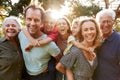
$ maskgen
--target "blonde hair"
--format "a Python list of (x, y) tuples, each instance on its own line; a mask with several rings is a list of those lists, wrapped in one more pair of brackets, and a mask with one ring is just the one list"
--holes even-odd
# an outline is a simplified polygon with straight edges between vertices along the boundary
[(100, 42), (101, 34), (101, 33), (98, 25), (94, 18), (87, 18), (83, 20), (82, 20), (79, 25), (80, 27), (80, 31), (79, 32), (81, 40), (82, 42), (83, 40), (82, 31), (82, 27), (83, 23), (90, 21), (94, 23), (95, 24), (96, 32), (96, 34), (97, 32), (96, 37), (94, 41), (94, 44), (98, 43), (99, 40)]

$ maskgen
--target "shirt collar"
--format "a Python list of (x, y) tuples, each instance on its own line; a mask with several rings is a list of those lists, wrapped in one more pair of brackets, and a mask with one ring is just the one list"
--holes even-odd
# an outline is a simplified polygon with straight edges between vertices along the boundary
[(106, 39), (104, 40), (111, 41), (114, 39), (116, 32), (114, 29), (112, 33), (111, 35), (112, 36), (110, 36)]

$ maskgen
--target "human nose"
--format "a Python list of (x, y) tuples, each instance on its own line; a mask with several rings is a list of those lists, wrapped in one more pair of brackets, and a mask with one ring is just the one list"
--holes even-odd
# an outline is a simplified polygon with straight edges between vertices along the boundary
[(7, 26), (10, 28), (13, 28), (13, 26), (11, 25)]
[(108, 24), (110, 23), (106, 22), (105, 21), (104, 26), (108, 26)]
[(89, 35), (92, 31), (90, 30), (88, 30)]
[(31, 22), (31, 25), (35, 25), (35, 21), (33, 19)]
[(52, 25), (50, 24), (52, 23), (48, 23), (48, 26)]

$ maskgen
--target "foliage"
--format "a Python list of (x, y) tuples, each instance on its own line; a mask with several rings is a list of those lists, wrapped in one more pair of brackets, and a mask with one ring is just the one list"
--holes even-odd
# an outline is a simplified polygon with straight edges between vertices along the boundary
[(63, 4), (65, 0), (38, 0), (42, 3), (43, 3), (42, 7), (43, 6), (45, 10), (50, 8), (53, 9), (60, 9), (62, 4)]
[(89, 16), (96, 17), (94, 16), (98, 13), (97, 12), (101, 10), (103, 8), (101, 8), (97, 5), (96, 4), (91, 2), (91, 5), (89, 6), (85, 6), (80, 3), (79, 0), (74, 0), (76, 1), (69, 2), (71, 3), (70, 6), (72, 9), (72, 13), (70, 14), (74, 16), (71, 17), (75, 18), (81, 16)]
[(4, 15), (8, 16), (11, 15), (17, 16), (21, 13), (22, 14), (23, 13), (23, 9), (30, 3), (30, 0), (19, 0), (19, 2), (18, 3), (12, 4), (12, 1), (10, 0), (0, 0), (0, 6), (3, 6), (1, 7), (3, 10), (4, 8), (7, 13), (8, 14), (1, 14)]

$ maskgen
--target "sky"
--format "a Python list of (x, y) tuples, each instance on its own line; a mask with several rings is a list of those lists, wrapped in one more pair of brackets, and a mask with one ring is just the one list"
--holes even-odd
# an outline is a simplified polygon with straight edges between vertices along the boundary
[(12, 2), (12, 4), (18, 3), (19, 0), (11, 0)]
[[(110, 0), (110, 2), (113, 2), (113, 4), (109, 7), (116, 8), (118, 6), (118, 4), (120, 4), (120, 1), (119, 0)], [(17, 3), (19, 0), (11, 0), (13, 5), (14, 4)], [(100, 3), (100, 6), (105, 6), (103, 1), (103, 3)], [(87, 0), (80, 0), (81, 2), (85, 3), (85, 1), (87, 1)], [(102, 0), (95, 0), (96, 2), (101, 2)], [(119, 2), (114, 3), (115, 1), (119, 1)]]

